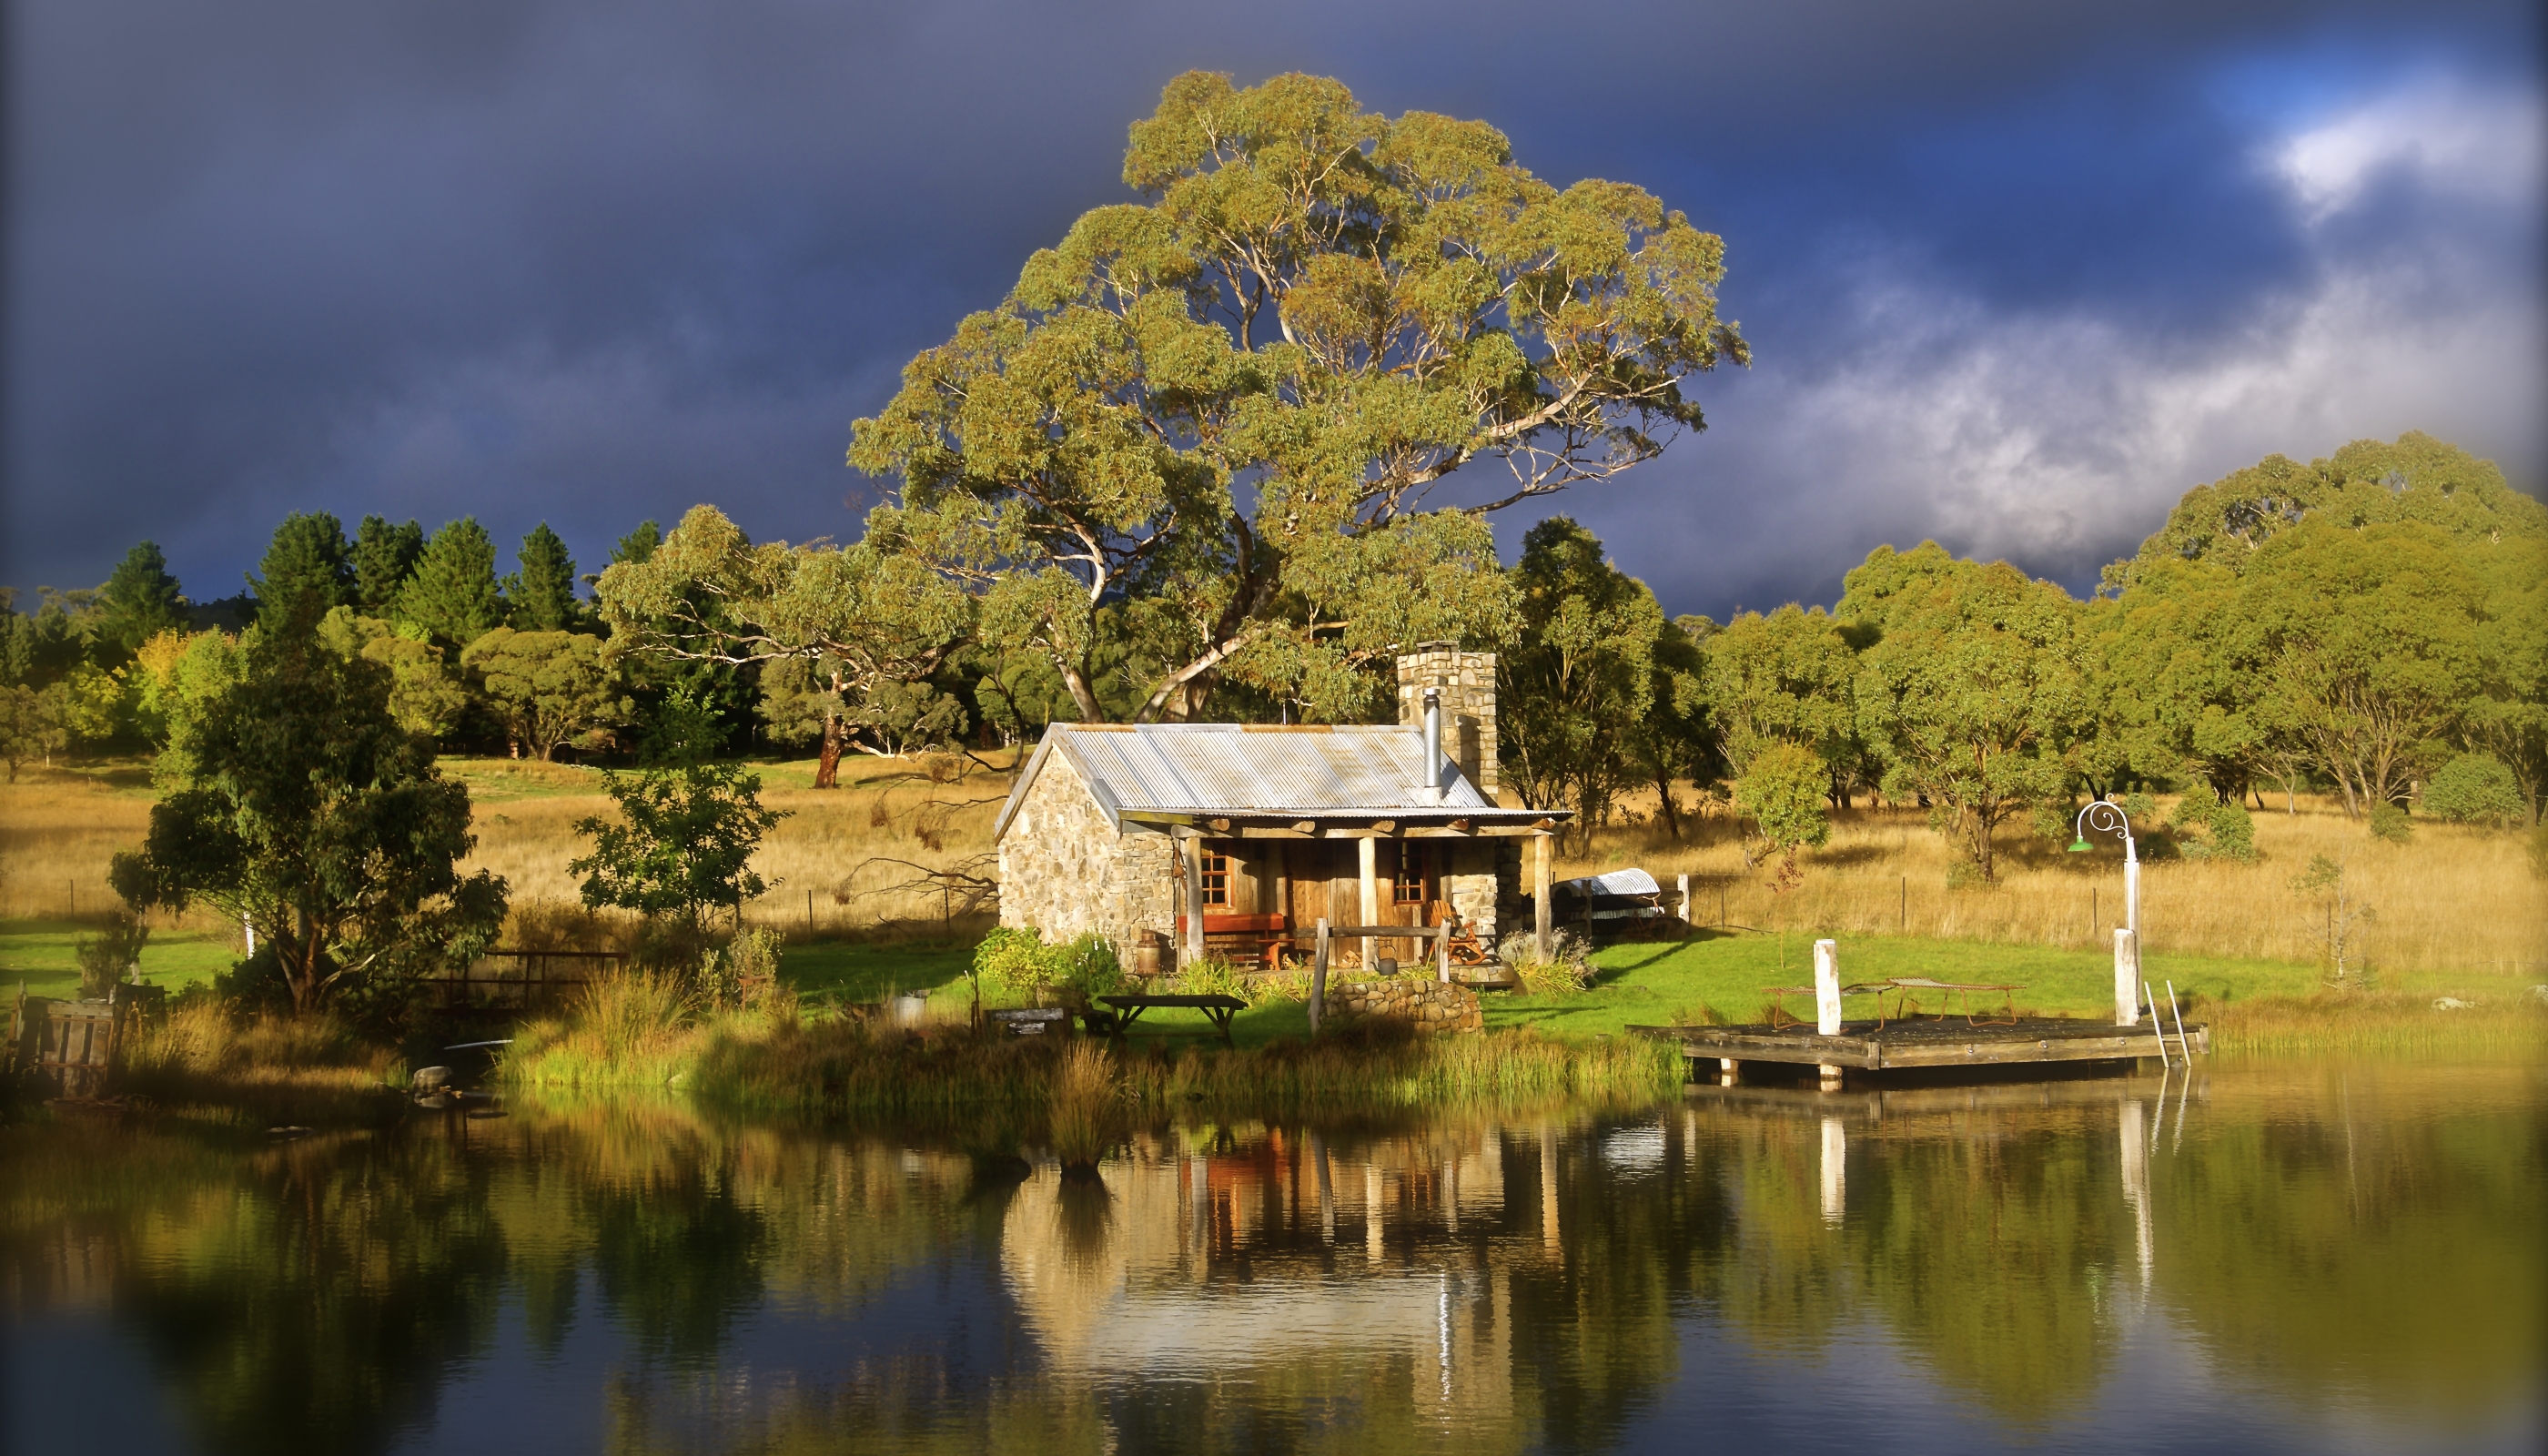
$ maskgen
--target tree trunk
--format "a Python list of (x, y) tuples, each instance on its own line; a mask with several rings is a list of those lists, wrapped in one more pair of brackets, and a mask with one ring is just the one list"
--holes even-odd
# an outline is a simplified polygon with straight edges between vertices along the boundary
[(813, 786), (816, 790), (837, 788), (838, 768), (843, 749), (843, 725), (840, 713), (830, 712), (826, 716)]

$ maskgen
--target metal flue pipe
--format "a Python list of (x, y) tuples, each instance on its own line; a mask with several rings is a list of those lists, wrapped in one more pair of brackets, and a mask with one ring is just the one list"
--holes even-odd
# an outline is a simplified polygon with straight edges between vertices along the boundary
[(1427, 774), (1424, 797), (1431, 802), (1440, 803), (1443, 795), (1443, 757), (1441, 731), (1440, 693), (1438, 688), (1429, 687), (1424, 690), (1422, 701)]

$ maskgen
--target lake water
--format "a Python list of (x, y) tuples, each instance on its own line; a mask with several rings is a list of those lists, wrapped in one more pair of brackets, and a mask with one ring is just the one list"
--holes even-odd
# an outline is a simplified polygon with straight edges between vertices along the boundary
[(1092, 1180), (1001, 1157), (1002, 1135), (738, 1127), (664, 1105), (414, 1114), (394, 1128), (281, 1139), (213, 1116), (0, 1130), (0, 1445), (11, 1453), (1159, 1450), (2539, 1451), (2548, 1392), (2548, 1085), (2539, 1069), (2283, 1064), (2096, 1080), (1877, 1093), (1708, 1087), (1647, 1112), (1405, 1118), (1314, 1125), (1189, 1121), (1138, 1127)]

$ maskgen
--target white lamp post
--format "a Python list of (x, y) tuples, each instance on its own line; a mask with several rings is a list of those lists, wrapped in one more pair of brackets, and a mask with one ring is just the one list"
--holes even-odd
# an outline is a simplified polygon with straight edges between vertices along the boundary
[(2137, 849), (2126, 812), (2110, 801), (2097, 800), (2082, 809), (2075, 826), (2076, 837), (2068, 851), (2085, 854), (2091, 849), (2085, 838), (2087, 832), (2116, 833), (2122, 837), (2126, 851), (2126, 928), (2115, 935), (2115, 1015), (2118, 1026), (2138, 1025), (2138, 1004), (2141, 997), (2138, 931), (2138, 866)]
[(2128, 817), (2121, 807), (2103, 799), (2090, 802), (2078, 815), (2074, 827), (2075, 841), (2068, 849), (2072, 853), (2088, 853), (2091, 848), (2085, 838), (2085, 833), (2116, 833), (2122, 838), (2126, 852), (2127, 928), (2138, 938), (2138, 918), (2139, 874), (2136, 844), (2130, 828)]

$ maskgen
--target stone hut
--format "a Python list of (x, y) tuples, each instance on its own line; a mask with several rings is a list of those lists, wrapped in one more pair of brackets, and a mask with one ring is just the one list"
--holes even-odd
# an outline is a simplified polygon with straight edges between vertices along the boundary
[[(1401, 720), (1397, 726), (1147, 725), (1052, 725), (1019, 776), (996, 822), (1003, 925), (1037, 929), (1051, 941), (1099, 930), (1122, 948), (1127, 963), (1214, 954), (1264, 964), (1284, 946), (1305, 946), (1316, 925), (1437, 927), (1449, 916), (1488, 949), (1518, 920), (1529, 892), (1544, 906), (1551, 835), (1564, 812), (1499, 807), (1494, 796), (1494, 658), (1429, 644), (1399, 660)], [(1340, 966), (1420, 954), (1415, 941), (1337, 941), (1332, 957)]]

